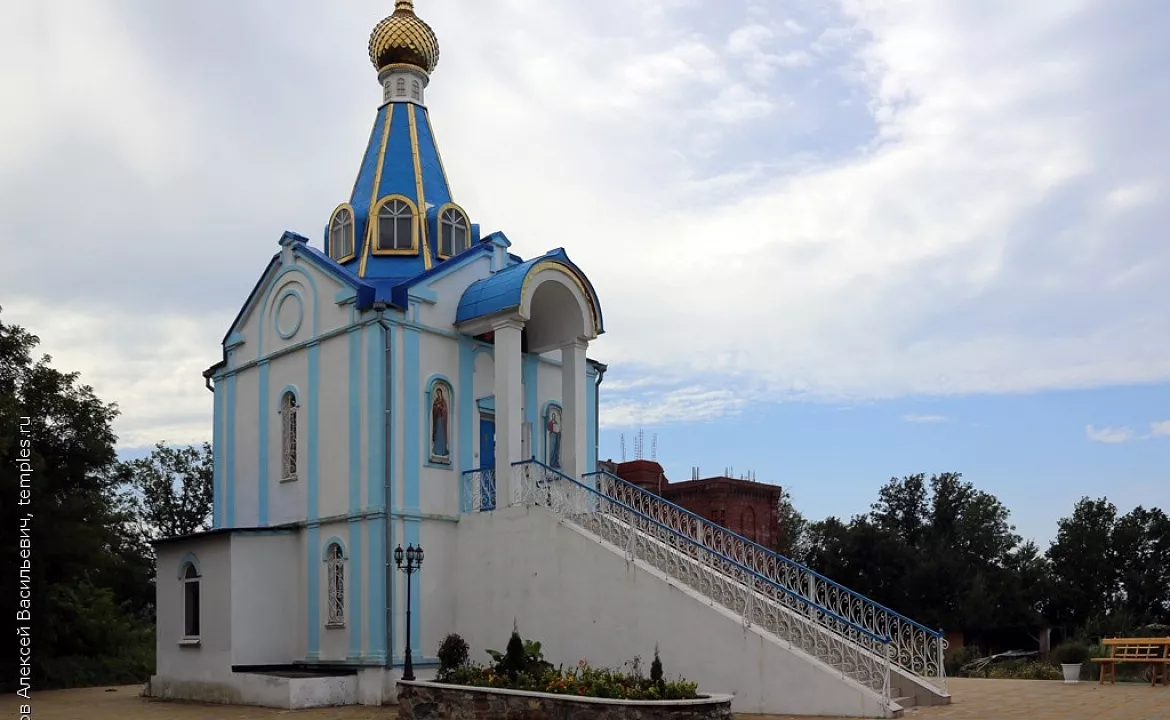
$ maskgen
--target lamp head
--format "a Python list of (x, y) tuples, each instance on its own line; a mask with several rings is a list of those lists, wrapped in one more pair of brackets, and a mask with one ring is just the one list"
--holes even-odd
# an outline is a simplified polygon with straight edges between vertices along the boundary
[(400, 544), (399, 544), (394, 552), (394, 556), (395, 562), (397, 567), (401, 568), (403, 559), (404, 552)]

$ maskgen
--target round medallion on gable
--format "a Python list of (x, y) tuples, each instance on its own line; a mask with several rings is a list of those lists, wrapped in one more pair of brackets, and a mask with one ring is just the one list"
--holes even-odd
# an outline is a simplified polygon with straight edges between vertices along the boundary
[(304, 317), (304, 304), (301, 296), (295, 289), (288, 289), (282, 293), (277, 302), (275, 314), (275, 328), (279, 336), (283, 339), (290, 339), (299, 331)]

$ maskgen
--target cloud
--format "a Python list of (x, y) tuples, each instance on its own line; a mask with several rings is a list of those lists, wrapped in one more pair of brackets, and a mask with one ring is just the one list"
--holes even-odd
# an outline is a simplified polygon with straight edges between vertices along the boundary
[(1134, 433), (1129, 427), (1113, 427), (1097, 428), (1092, 425), (1087, 425), (1085, 429), (1086, 438), (1090, 441), (1111, 444), (1117, 444), (1129, 442), (1134, 438)]
[(1164, 420), (1151, 423), (1149, 433), (1149, 437), (1170, 437), (1170, 420)]
[(929, 424), (942, 423), (949, 421), (947, 417), (943, 415), (925, 415), (907, 414), (902, 416), (902, 421), (913, 423), (925, 423)]
[[(1013, 3), (988, 14), (979, 2), (904, 3), (852, 0), (816, 5), (730, 1), (712, 9), (693, 0), (599, 0), (589, 3), (486, 1), (419, 5), (444, 47), (428, 93), (431, 116), (456, 198), (486, 230), (503, 229), (525, 257), (562, 245), (592, 279), (605, 309), (608, 333), (589, 353), (623, 371), (623, 380), (668, 376), (672, 382), (623, 396), (615, 392), (602, 413), (605, 423), (741, 412), (744, 402), (723, 388), (751, 388), (753, 402), (798, 398), (852, 402), (900, 396), (1034, 391), (1170, 380), (1170, 319), (1163, 291), (1170, 283), (1167, 139), (1157, 120), (1170, 110), (1170, 84), (1149, 81), (1148, 69), (1168, 52), (1158, 30), (1170, 11), (1138, 2)], [(23, 323), (126, 410), (119, 427), (129, 440), (210, 429), (210, 401), (197, 372), (218, 359), (218, 341), (287, 228), (318, 240), (328, 212), (348, 195), (381, 93), (363, 49), (369, 28), (387, 12), (384, 0), (332, 4), (93, 2), (26, 2), (0, 30), (0, 62), (28, 71), (0, 75), (8, 108), (0, 119), (0, 255), (6, 321)]]

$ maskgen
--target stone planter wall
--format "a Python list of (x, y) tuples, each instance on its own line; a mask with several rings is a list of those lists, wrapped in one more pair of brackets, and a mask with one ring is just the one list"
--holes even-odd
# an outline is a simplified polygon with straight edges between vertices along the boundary
[(731, 695), (721, 695), (689, 700), (659, 701), (627, 701), (500, 689), (492, 689), (414, 681), (398, 681), (398, 720), (655, 720), (731, 720)]

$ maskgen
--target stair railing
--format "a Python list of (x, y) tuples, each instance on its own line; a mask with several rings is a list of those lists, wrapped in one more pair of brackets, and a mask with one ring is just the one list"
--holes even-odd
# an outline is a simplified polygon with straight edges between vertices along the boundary
[(669, 528), (699, 545), (731, 560), (784, 589), (787, 594), (764, 593), (771, 598), (795, 610), (802, 606), (791, 599), (791, 594), (832, 616), (843, 618), (877, 636), (891, 638), (890, 652), (892, 662), (904, 671), (922, 678), (946, 692), (944, 654), (947, 644), (943, 635), (821, 575), (813, 570), (699, 516), (611, 473), (602, 471), (587, 474), (583, 479), (600, 493)]
[[(890, 639), (819, 606), (740, 563), (624, 503), (539, 462), (532, 460), (512, 464), (514, 493), (522, 504), (544, 506), (556, 515), (624, 551), (629, 561), (639, 560), (740, 616), (745, 625), (757, 626), (880, 694), (888, 703), (890, 699)], [(800, 609), (795, 613), (779, 605)]]

